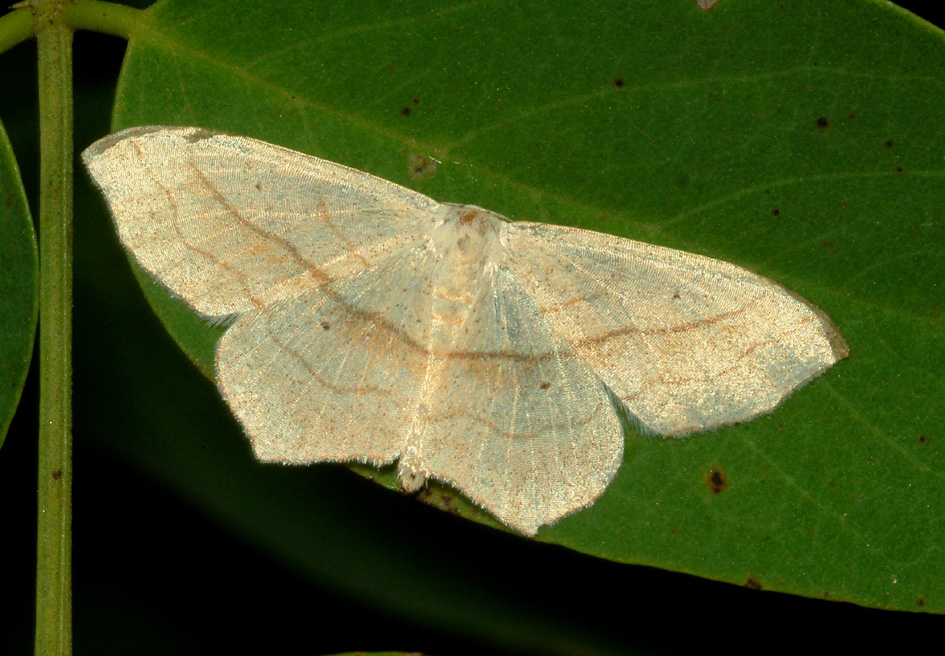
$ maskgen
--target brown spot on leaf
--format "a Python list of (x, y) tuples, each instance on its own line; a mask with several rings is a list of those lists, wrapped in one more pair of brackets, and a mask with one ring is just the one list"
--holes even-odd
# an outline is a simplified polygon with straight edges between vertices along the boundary
[(923, 598), (919, 598), (917, 601), (917, 605), (921, 607), (922, 606), (924, 606), (925, 602)]
[(404, 107), (401, 112), (403, 114), (402, 115), (406, 116), (410, 115), (411, 111), (409, 107)]
[(828, 240), (824, 240), (820, 243), (822, 247), (828, 249), (833, 247), (833, 242)]
[(452, 506), (453, 497), (451, 494), (440, 489), (434, 489), (428, 485), (417, 491), (416, 498), (426, 504), (456, 515), (460, 514), (459, 510)]
[(901, 173), (903, 170), (904, 169), (900, 166), (899, 165), (896, 169), (897, 172)]
[(816, 119), (816, 124), (818, 128), (825, 129), (829, 127), (829, 120), (825, 117), (821, 116)]
[(419, 104), (419, 98), (415, 98), (417, 97), (413, 98), (413, 103), (415, 104)]
[(322, 328), (322, 329), (326, 331), (330, 329), (331, 327), (330, 323), (326, 321), (324, 321), (320, 324)]
[(919, 436), (919, 442), (923, 444), (925, 444), (927, 443), (927, 439), (925, 435), (924, 434)]
[(714, 494), (719, 494), (727, 488), (728, 484), (727, 478), (722, 470), (718, 468), (713, 468), (707, 475), (706, 480), (710, 488)]
[(752, 577), (749, 577), (744, 584), (745, 587), (756, 590), (762, 590), (763, 588), (762, 584), (756, 579)]
[(62, 471), (61, 469), (57, 469), (52, 472), (52, 476), (53, 480), (60, 480), (62, 476)]
[(614, 83), (617, 88), (624, 86), (624, 81), (622, 78), (618, 78), (614, 80)]
[(885, 143), (885, 145), (886, 147), (891, 149), (893, 147), (894, 143), (892, 139), (888, 139)]
[(431, 157), (417, 153), (411, 153), (408, 158), (408, 165), (410, 172), (411, 178), (415, 180), (425, 179), (433, 177), (437, 167), (437, 161)]
[(539, 386), (540, 390), (545, 390), (549, 389), (551, 384), (548, 382), (542, 382)]
[(780, 208), (774, 208), (772, 211), (772, 215), (774, 216), (778, 216), (782, 213), (781, 212)]

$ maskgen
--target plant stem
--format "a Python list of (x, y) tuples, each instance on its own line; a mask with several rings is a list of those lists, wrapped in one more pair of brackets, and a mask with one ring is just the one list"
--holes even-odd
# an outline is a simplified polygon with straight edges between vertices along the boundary
[(0, 17), (0, 53), (4, 52), (34, 36), (34, 21), (29, 11), (23, 11), (17, 10)]
[(88, 30), (122, 37), (128, 39), (140, 25), (145, 14), (143, 10), (98, 0), (85, 0), (72, 4), (64, 5), (63, 9), (70, 25), (76, 30)]
[(36, 619), (35, 654), (72, 654), (71, 558), (72, 483), (71, 384), (73, 195), (72, 62), (72, 30), (63, 20), (60, 5), (38, 3), (31, 7), (35, 20), (39, 66), (39, 87), (41, 176), (39, 214), (40, 258), (40, 388)]

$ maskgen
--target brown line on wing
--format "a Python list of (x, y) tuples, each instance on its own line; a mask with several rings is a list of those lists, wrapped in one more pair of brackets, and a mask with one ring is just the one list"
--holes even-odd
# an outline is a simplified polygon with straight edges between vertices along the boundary
[(216, 188), (196, 165), (190, 164), (195, 176), (210, 192), (210, 195), (216, 200), (233, 219), (256, 234), (263, 238), (278, 243), (288, 251), (296, 265), (304, 271), (313, 271), (321, 275), (323, 280), (328, 280), (327, 275), (317, 266), (307, 260), (293, 243), (278, 235), (263, 229), (254, 223), (243, 217), (239, 210), (226, 199), (220, 191)]
[(709, 317), (674, 326), (663, 328), (643, 329), (632, 326), (626, 326), (602, 333), (596, 336), (582, 339), (575, 342), (575, 346), (581, 346), (600, 343), (619, 336), (626, 336), (631, 334), (648, 336), (653, 335), (679, 334), (716, 324), (723, 320), (745, 313), (747, 309), (761, 300), (760, 296), (738, 308)]
[[(180, 208), (171, 189), (160, 182), (154, 174), (150, 165), (145, 164), (145, 167), (152, 178), (153, 184), (165, 194), (168, 204), (172, 209), (173, 218), (171, 223), (180, 240), (188, 249), (201, 255), (222, 269), (232, 273), (242, 287), (246, 296), (258, 307), (263, 304), (252, 293), (245, 277), (240, 271), (211, 252), (197, 246), (186, 237), (180, 225)], [(137, 152), (144, 162), (142, 150), (138, 144), (132, 141), (128, 142)], [(152, 211), (152, 218), (156, 212)]]
[(540, 434), (557, 430), (568, 427), (583, 426), (591, 424), (603, 408), (613, 412), (613, 408), (609, 401), (599, 401), (593, 411), (586, 414), (585, 418), (576, 422), (563, 422), (542, 427), (538, 430), (525, 433), (518, 433), (500, 428), (498, 424), (477, 414), (466, 408), (461, 408), (451, 412), (438, 415), (430, 415), (429, 423), (442, 423), (458, 416), (465, 416), (477, 422), (486, 426), (493, 432), (509, 439), (530, 439)]
[(300, 362), (310, 376), (326, 388), (335, 392), (357, 394), (372, 392), (383, 394), (391, 394), (390, 390), (371, 385), (345, 387), (333, 384), (318, 373), (298, 350), (289, 346), (288, 343), (280, 339), (275, 332), (269, 330), (267, 325), (267, 333), (272, 341), (278, 345), (280, 349)]

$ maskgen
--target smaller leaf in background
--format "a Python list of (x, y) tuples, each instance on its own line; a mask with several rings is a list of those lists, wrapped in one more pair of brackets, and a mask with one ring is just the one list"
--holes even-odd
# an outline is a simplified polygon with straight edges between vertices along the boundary
[(9, 424), (18, 404), (31, 359), (37, 318), (38, 286), (38, 254), (35, 234), (23, 186), (7, 135), (0, 124), (0, 446), (4, 441)]

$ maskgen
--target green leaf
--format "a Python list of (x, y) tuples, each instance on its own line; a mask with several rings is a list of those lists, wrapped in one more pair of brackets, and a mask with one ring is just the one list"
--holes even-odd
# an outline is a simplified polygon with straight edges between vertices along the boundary
[[(114, 128), (152, 123), (196, 125), (250, 135), (362, 169), (444, 201), (474, 203), (516, 219), (575, 225), (720, 258), (769, 276), (815, 302), (832, 317), (851, 346), (851, 357), (800, 391), (768, 417), (680, 441), (628, 436), (625, 462), (615, 482), (597, 504), (541, 531), (539, 539), (618, 562), (646, 564), (739, 584), (886, 608), (945, 612), (943, 432), (942, 336), (945, 287), (941, 130), (932, 116), (945, 100), (939, 82), (945, 69), (943, 34), (889, 4), (869, 0), (807, 1), (739, 0), (703, 10), (694, 2), (568, 2), (528, 9), (517, 4), (417, 2), (279, 4), (165, 2), (156, 5), (130, 43), (116, 102)], [(144, 290), (171, 334), (202, 371), (211, 374), (213, 345), (219, 334), (145, 276)], [(457, 513), (494, 523), (448, 490), (436, 490), (431, 500)], [(392, 487), (387, 471), (373, 477)], [(197, 467), (179, 476), (201, 477)]]
[(36, 238), (23, 186), (9, 140), (2, 125), (0, 125), (0, 447), (3, 443), (20, 398), (32, 356), (38, 309), (38, 256)]

